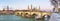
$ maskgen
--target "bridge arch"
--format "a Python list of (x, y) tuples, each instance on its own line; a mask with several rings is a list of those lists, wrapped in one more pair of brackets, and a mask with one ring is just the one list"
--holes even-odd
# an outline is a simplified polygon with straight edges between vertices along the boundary
[(19, 12), (17, 12), (16, 15), (19, 15)]
[(34, 15), (38, 15), (35, 13), (31, 14)]
[(24, 13), (27, 15), (29, 13)]
[(34, 13), (32, 14), (32, 18), (33, 18), (38, 14)]
[[(47, 15), (48, 18), (50, 18), (50, 15)], [(41, 16), (44, 18), (46, 15)]]

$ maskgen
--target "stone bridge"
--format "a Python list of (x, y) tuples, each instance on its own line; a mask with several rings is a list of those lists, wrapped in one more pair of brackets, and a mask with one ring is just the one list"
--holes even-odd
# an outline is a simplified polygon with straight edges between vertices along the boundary
[(42, 17), (46, 15), (50, 16), (51, 14), (51, 12), (29, 12), (31, 11), (25, 12), (21, 11), (17, 11), (16, 13), (15, 11), (15, 15), (23, 15), (21, 16), (28, 15), (35, 15), (33, 14), (38, 15), (41, 17), (42, 15)]

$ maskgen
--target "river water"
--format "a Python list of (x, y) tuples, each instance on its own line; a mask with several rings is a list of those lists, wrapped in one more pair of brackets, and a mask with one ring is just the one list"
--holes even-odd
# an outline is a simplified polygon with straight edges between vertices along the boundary
[(29, 18), (24, 18), (20, 16), (10, 15), (0, 15), (0, 21), (33, 21), (33, 19)]
[[(0, 15), (0, 21), (35, 21), (34, 18), (25, 18), (21, 16), (11, 15)], [(44, 21), (42, 20), (36, 20), (39, 21)]]

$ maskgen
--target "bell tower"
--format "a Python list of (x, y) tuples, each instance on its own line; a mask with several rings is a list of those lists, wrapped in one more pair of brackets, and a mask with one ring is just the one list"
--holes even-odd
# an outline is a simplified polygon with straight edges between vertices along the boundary
[(39, 12), (40, 10), (40, 5), (39, 7)]
[(6, 11), (8, 14), (9, 12), (9, 6), (7, 6)]
[(30, 10), (31, 12), (32, 10), (32, 5), (31, 3)]
[(9, 6), (7, 6), (7, 11), (9, 11)]
[(28, 4), (28, 10), (32, 11), (32, 4), (30, 7)]

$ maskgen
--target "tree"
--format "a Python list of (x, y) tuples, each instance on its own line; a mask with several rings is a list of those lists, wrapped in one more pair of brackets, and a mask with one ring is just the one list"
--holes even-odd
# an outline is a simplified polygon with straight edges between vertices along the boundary
[(60, 8), (59, 7), (58, 12), (60, 12)]
[(58, 8), (58, 0), (51, 0), (51, 4), (54, 6), (53, 11), (57, 10), (55, 9)]

